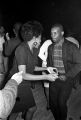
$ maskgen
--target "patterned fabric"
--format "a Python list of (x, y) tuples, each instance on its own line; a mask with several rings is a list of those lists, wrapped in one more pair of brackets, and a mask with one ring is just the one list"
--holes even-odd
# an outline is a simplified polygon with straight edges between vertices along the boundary
[(5, 119), (3, 118), (7, 118), (10, 113), (11, 112), (13, 107), (15, 103), (15, 101), (17, 94), (17, 86), (18, 86), (16, 81), (14, 80), (9, 80), (7, 84), (5, 85), (4, 89), (0, 90), (0, 118)]
[(54, 59), (53, 63), (54, 67), (56, 67), (57, 68), (59, 73), (64, 74), (65, 72), (64, 66), (62, 58), (62, 44), (60, 45), (55, 45), (53, 53), (53, 58), (54, 56), (53, 61)]

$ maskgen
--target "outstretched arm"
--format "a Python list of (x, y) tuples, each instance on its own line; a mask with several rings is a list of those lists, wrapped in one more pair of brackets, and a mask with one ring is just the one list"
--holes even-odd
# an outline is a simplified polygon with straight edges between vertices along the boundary
[(5, 86), (1, 91), (0, 89), (0, 118), (3, 118), (1, 119), (6, 118), (7, 118), (10, 113), (11, 112), (16, 100), (17, 94), (17, 89), (18, 85), (22, 82), (22, 72), (21, 72), (14, 74), (11, 78), (7, 83)]
[(31, 80), (29, 81), (33, 80), (34, 81), (43, 80), (56, 81), (54, 80), (58, 78), (58, 75), (54, 74), (50, 74), (40, 75), (34, 75), (26, 72), (26, 65), (19, 65), (18, 67), (19, 71), (23, 71), (23, 78), (26, 80)]

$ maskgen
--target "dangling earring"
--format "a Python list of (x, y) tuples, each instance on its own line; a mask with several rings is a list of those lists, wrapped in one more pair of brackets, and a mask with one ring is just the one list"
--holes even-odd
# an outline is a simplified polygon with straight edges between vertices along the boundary
[(37, 44), (37, 42), (34, 42), (33, 45), (36, 46)]

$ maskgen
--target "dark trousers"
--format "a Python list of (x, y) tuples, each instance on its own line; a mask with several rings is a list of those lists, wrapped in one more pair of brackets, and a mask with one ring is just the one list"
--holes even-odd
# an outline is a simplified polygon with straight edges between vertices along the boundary
[(62, 81), (58, 79), (54, 82), (51, 82), (50, 85), (49, 91), (50, 107), (55, 119), (56, 120), (66, 120), (67, 116), (67, 100), (68, 100), (72, 90), (72, 82), (67, 81), (69, 80), (65, 81)]

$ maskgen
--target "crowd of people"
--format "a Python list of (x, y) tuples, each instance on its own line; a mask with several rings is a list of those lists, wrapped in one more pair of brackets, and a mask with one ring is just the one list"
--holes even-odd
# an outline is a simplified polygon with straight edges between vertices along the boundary
[[(44, 85), (45, 93), (47, 100), (47, 109), (50, 109), (54, 116), (55, 120), (66, 120), (67, 118), (67, 102), (69, 98), (72, 91), (72, 89), (75, 85), (75, 77), (80, 73), (81, 69), (81, 55), (79, 47), (79, 43), (76, 39), (71, 36), (67, 37), (64, 37), (64, 30), (62, 25), (60, 24), (55, 24), (51, 27), (50, 31), (51, 35), (49, 40), (45, 40), (43, 44), (41, 44), (42, 42), (42, 34), (44, 30), (42, 25), (40, 22), (36, 21), (29, 21), (27, 22), (22, 24), (21, 22), (17, 22), (13, 27), (13, 31), (15, 35), (15, 37), (10, 37), (8, 33), (4, 31), (4, 27), (0, 27), (0, 74), (5, 76), (1, 78), (0, 83), (0, 119), (6, 118), (10, 119), (9, 118), (12, 113), (17, 113), (22, 112), (22, 118), (25, 120), (32, 120), (34, 114), (37, 109), (37, 108), (33, 95), (31, 85), (30, 83), (37, 81), (43, 81)], [(38, 58), (42, 60), (42, 64), (38, 64)], [(34, 74), (34, 72), (40, 72), (38, 71), (42, 72), (39, 74)]]

